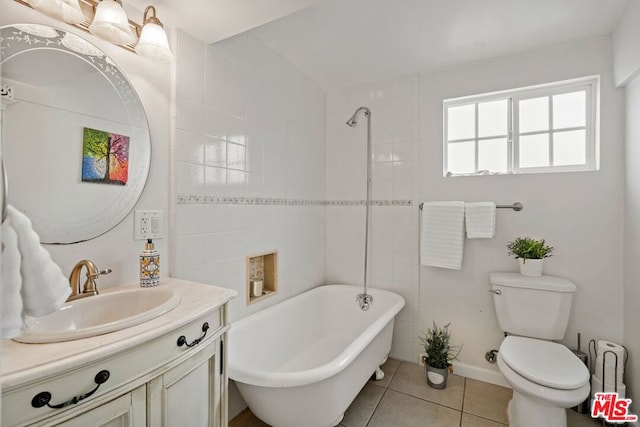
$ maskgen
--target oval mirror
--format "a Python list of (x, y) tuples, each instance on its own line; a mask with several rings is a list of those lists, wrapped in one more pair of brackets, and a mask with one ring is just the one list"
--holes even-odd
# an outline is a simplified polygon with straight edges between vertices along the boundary
[(8, 180), (8, 202), (28, 216), (43, 243), (70, 244), (94, 238), (110, 230), (123, 220), (133, 208), (144, 188), (149, 170), (151, 151), (149, 127), (142, 104), (135, 91), (122, 72), (101, 50), (77, 35), (43, 25), (26, 24), (0, 27), (0, 55), (2, 79), (2, 149)]

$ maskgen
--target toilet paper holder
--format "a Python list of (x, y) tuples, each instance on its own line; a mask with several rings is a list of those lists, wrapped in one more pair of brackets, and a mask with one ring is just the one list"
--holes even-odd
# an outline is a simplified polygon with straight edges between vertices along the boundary
[[(602, 392), (605, 392), (606, 382), (606, 370), (605, 368), (607, 360), (613, 358), (614, 362), (614, 390), (618, 391), (618, 373), (619, 365), (618, 354), (610, 350), (606, 350), (601, 353), (602, 357)], [(588, 346), (590, 365), (590, 371), (595, 373), (594, 369), (595, 361), (598, 357), (596, 340), (591, 339)], [(622, 364), (623, 374), (626, 367), (628, 356), (628, 350), (626, 346), (620, 345), (624, 350), (624, 359)]]

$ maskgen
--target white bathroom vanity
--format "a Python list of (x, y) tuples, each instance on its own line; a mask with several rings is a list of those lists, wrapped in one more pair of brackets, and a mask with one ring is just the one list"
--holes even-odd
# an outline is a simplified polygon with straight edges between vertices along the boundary
[[(233, 290), (170, 278), (165, 278), (159, 286), (169, 288), (179, 295), (180, 303), (173, 309), (149, 321), (113, 332), (76, 340), (41, 344), (28, 344), (7, 340), (2, 342), (2, 426), (9, 426), (173, 426), (227, 426), (227, 378), (224, 344), (228, 327), (225, 304), (237, 294)], [(104, 294), (137, 289), (137, 284), (104, 290)]]

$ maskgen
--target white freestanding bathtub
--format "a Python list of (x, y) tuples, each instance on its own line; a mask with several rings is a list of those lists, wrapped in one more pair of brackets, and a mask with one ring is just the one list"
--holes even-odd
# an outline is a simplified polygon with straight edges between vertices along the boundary
[(350, 404), (390, 351), (395, 317), (405, 304), (404, 299), (395, 293), (378, 289), (367, 289), (374, 299), (371, 309), (362, 312), (356, 302), (357, 294), (363, 292), (361, 287), (346, 285), (327, 285), (318, 287), (233, 323), (230, 331), (228, 361), (229, 375), (236, 383), (240, 392), (254, 414), (265, 422), (275, 427), (328, 427), (337, 425)]

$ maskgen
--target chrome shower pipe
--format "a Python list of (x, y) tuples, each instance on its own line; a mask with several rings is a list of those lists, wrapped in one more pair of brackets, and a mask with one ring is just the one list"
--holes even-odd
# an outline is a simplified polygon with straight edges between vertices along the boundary
[(371, 186), (372, 180), (371, 176), (372, 162), (371, 135), (371, 111), (366, 105), (358, 108), (350, 118), (346, 122), (347, 126), (354, 127), (357, 123), (357, 116), (362, 111), (367, 119), (367, 141), (366, 153), (367, 159), (366, 194), (365, 209), (366, 213), (365, 226), (365, 243), (364, 266), (364, 292), (357, 295), (357, 301), (361, 309), (365, 311), (369, 309), (373, 301), (373, 297), (367, 293), (368, 271), (369, 234), (370, 214)]

